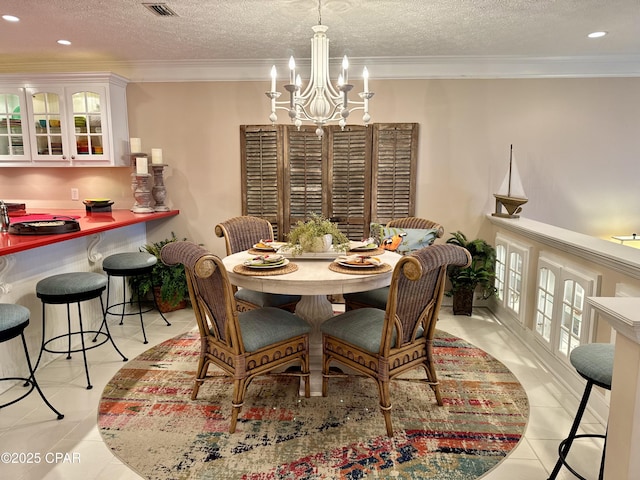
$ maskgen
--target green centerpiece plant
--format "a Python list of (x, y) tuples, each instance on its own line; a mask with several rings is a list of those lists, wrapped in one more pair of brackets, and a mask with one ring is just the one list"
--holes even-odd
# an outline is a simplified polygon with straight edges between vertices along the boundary
[(306, 252), (321, 252), (329, 250), (332, 245), (334, 250), (344, 252), (349, 249), (349, 239), (339, 229), (337, 225), (317, 214), (311, 214), (309, 218), (306, 222), (298, 221), (286, 237), (288, 242), (285, 248), (291, 251), (294, 256)]
[(460, 246), (468, 250), (472, 258), (471, 265), (466, 267), (449, 266), (447, 273), (452, 288), (445, 295), (453, 297), (453, 311), (455, 315), (461, 314), (470, 316), (472, 314), (473, 300), (477, 289), (479, 299), (487, 299), (498, 293), (495, 284), (495, 274), (496, 252), (495, 248), (482, 239), (469, 240), (462, 232), (456, 231), (446, 243)]

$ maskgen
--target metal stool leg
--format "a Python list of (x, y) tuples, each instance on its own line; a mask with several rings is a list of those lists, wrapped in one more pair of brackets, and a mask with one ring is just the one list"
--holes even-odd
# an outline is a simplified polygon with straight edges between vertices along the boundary
[(24, 332), (21, 333), (21, 338), (26, 359), (30, 375), (29, 379), (31, 383), (35, 388), (38, 392), (41, 397), (48, 407), (57, 415), (57, 419), (60, 420), (65, 416), (56, 409), (52, 405), (45, 396), (36, 380), (35, 375), (35, 371), (32, 367), (28, 351), (26, 340), (24, 336)]
[[(160, 309), (155, 295), (153, 295), (153, 298), (154, 306), (162, 318), (165, 322), (167, 326), (170, 326), (171, 325), (169, 321), (166, 319), (164, 315)], [(150, 280), (152, 279), (151, 274), (149, 274), (149, 278)]]
[[(84, 332), (82, 320), (81, 309), (80, 302), (77, 302), (78, 309), (79, 325), (81, 342), (82, 348), (82, 352), (85, 370), (87, 382), (87, 386), (86, 389), (89, 390), (93, 388), (90, 381), (88, 365), (86, 355), (86, 349), (84, 336)], [(70, 339), (71, 335), (69, 335), (69, 343)], [(67, 309), (69, 306), (67, 303)]]
[(123, 359), (124, 362), (128, 361), (128, 359), (119, 349), (115, 343), (111, 335), (108, 327), (108, 323), (106, 317), (106, 312), (102, 296), (100, 296), (101, 312), (102, 310), (103, 318), (102, 323), (99, 330), (101, 331), (103, 326), (105, 327), (105, 331), (108, 338), (114, 348), (117, 352)]
[[(558, 448), (558, 459), (552, 472), (548, 478), (548, 480), (555, 480), (560, 470), (563, 465), (574, 475), (581, 480), (587, 480), (579, 474), (567, 463), (566, 458), (575, 439), (583, 437), (584, 435), (577, 435), (577, 431), (580, 425), (582, 417), (586, 408), (591, 391), (594, 383), (588, 380), (585, 389), (577, 412), (569, 434), (560, 444)], [(592, 435), (585, 435), (588, 436), (594, 436)]]
[(136, 285), (136, 293), (138, 309), (141, 326), (144, 341), (143, 342), (144, 344), (148, 344), (148, 341), (146, 335), (143, 318), (141, 300), (140, 296), (139, 287), (140, 286)]

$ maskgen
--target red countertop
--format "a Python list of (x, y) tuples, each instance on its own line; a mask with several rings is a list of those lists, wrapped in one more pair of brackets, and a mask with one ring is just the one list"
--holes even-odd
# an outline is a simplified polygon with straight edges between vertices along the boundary
[(60, 216), (68, 216), (76, 218), (80, 225), (80, 231), (62, 234), (44, 235), (17, 235), (6, 233), (0, 233), (0, 256), (24, 251), (106, 231), (136, 224), (174, 216), (179, 214), (179, 210), (173, 210), (166, 212), (158, 212), (146, 214), (137, 214), (127, 210), (121, 210), (115, 209), (111, 212), (97, 213), (88, 213), (84, 210), (50, 209), (40, 209), (32, 211), (27, 211), (27, 214), (46, 214)]

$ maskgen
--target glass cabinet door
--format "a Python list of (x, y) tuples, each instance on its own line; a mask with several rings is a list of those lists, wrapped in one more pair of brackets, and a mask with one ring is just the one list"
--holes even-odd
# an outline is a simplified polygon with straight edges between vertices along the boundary
[(28, 145), (26, 114), (23, 122), (23, 115), (24, 109), (21, 101), (22, 97), (17, 93), (5, 93), (0, 90), (0, 160), (21, 160), (28, 161)]
[(71, 94), (74, 126), (74, 136), (77, 154), (80, 156), (87, 155), (99, 156), (104, 154), (104, 148), (103, 127), (101, 105), (101, 94), (89, 91), (82, 91)]
[(36, 146), (37, 155), (61, 156), (64, 154), (63, 147), (63, 136), (61, 124), (62, 113), (61, 108), (61, 98), (59, 94), (50, 92), (40, 92), (32, 95), (32, 103), (34, 122)]

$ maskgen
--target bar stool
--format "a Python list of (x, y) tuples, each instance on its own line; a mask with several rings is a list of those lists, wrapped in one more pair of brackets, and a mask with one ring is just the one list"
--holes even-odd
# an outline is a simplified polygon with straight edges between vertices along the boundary
[[(138, 312), (125, 312), (126, 300), (126, 278), (131, 277), (147, 275), (151, 279), (152, 271), (158, 260), (154, 255), (144, 252), (124, 252), (110, 255), (103, 260), (103, 269), (107, 274), (108, 278), (107, 289), (107, 305), (106, 314), (120, 316), (120, 325), (123, 325), (124, 315), (139, 315), (144, 341), (144, 345), (148, 343), (145, 330), (143, 318), (143, 313), (147, 313), (155, 308), (160, 314), (167, 326), (171, 325), (160, 310), (154, 295), (153, 299), (154, 307), (143, 311), (142, 309), (139, 291), (135, 291), (137, 299)], [(122, 277), (123, 285), (123, 300), (121, 303), (109, 304), (110, 292), (110, 280), (112, 276), (117, 277)], [(116, 313), (111, 310), (117, 307), (122, 307), (121, 313)]]
[(24, 393), (16, 399), (0, 405), (0, 409), (16, 403), (29, 395), (35, 389), (49, 408), (56, 414), (58, 420), (64, 418), (64, 415), (54, 408), (44, 395), (35, 378), (35, 373), (31, 363), (29, 354), (24, 334), (24, 330), (29, 324), (30, 313), (29, 309), (20, 305), (3, 303), (5, 304), (0, 304), (0, 343), (10, 340), (19, 336), (21, 337), (23, 348), (27, 363), (29, 374), (29, 378), (19, 377), (12, 377), (0, 378), (0, 381), (19, 381), (26, 386), (30, 386), (29, 390)]
[[(44, 351), (52, 353), (67, 353), (67, 359), (71, 359), (71, 353), (82, 352), (87, 382), (87, 389), (92, 389), (86, 356), (86, 351), (100, 346), (109, 341), (124, 361), (128, 360), (117, 347), (109, 331), (101, 293), (106, 289), (107, 278), (99, 273), (85, 272), (75, 272), (54, 275), (41, 280), (36, 285), (36, 295), (42, 302), (42, 341), (40, 353), (34, 371), (38, 365)], [(67, 316), (68, 332), (45, 340), (46, 324), (46, 304), (66, 304), (67, 310)], [(83, 325), (80, 302), (99, 298), (102, 315), (101, 327), (97, 330), (85, 330)], [(71, 326), (70, 304), (77, 303), (78, 311), (79, 331), (72, 331)], [(67, 338), (67, 348), (63, 350), (57, 350), (48, 346), (54, 341), (63, 338)], [(73, 336), (79, 336), (81, 341), (81, 347), (72, 347), (72, 340)], [(93, 345), (87, 345), (84, 338), (88, 334), (93, 335)]]
[(578, 410), (569, 434), (558, 446), (559, 458), (548, 480), (555, 480), (563, 464), (573, 475), (582, 480), (587, 480), (583, 476), (576, 472), (567, 462), (566, 458), (575, 439), (582, 438), (603, 438), (605, 442), (603, 450), (599, 474), (599, 480), (603, 479), (606, 444), (606, 434), (577, 434), (581, 419), (584, 413), (593, 385), (610, 390), (613, 372), (614, 344), (594, 343), (579, 346), (572, 350), (569, 360), (577, 371), (587, 382)]

